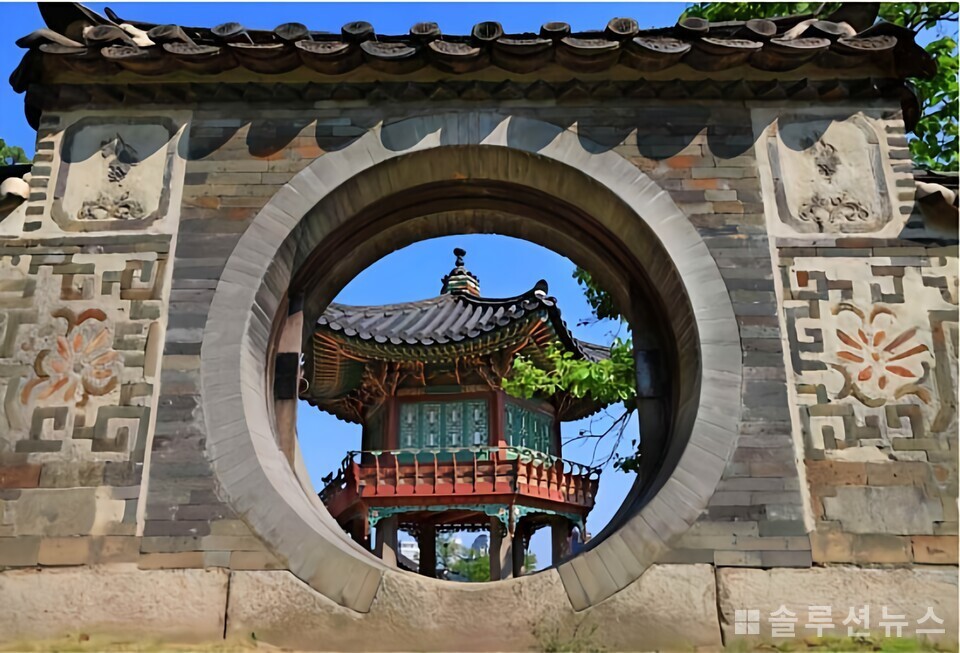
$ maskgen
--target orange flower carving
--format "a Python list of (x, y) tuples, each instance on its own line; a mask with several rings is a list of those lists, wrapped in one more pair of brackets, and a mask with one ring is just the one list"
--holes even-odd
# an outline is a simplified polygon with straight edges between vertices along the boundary
[(90, 309), (77, 316), (67, 308), (53, 312), (53, 317), (64, 318), (68, 324), (65, 335), (58, 336), (53, 347), (42, 351), (38, 354), (33, 366), (36, 377), (27, 382), (21, 393), (21, 403), (27, 404), (33, 395), (38, 400), (61, 398), (65, 402), (83, 405), (90, 396), (102, 396), (114, 389), (118, 383), (119, 367), (119, 354), (112, 347), (112, 336), (104, 322), (107, 316), (99, 309)]
[(832, 366), (844, 375), (845, 383), (840, 396), (852, 394), (866, 404), (872, 406), (882, 405), (886, 399), (871, 395), (890, 395), (898, 397), (908, 394), (917, 394), (924, 402), (930, 399), (926, 390), (915, 385), (924, 376), (924, 369), (917, 356), (928, 351), (927, 345), (915, 341), (917, 329), (911, 327), (896, 334), (896, 317), (892, 310), (883, 306), (874, 306), (868, 315), (852, 304), (843, 303), (833, 308), (834, 316), (848, 311), (859, 318), (859, 328), (844, 330), (838, 327), (835, 334), (842, 344), (837, 354), (841, 362)]

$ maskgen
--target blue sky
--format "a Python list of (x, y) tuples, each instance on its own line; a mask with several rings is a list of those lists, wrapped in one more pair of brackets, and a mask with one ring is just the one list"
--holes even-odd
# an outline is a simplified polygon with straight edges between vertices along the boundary
[[(413, 244), (383, 258), (365, 270), (341, 291), (335, 301), (351, 304), (377, 304), (424, 299), (439, 294), (441, 277), (454, 266), (453, 247), (467, 249), (466, 266), (480, 278), (482, 295), (493, 297), (513, 296), (529, 290), (541, 278), (548, 280), (550, 294), (556, 297), (565, 321), (579, 338), (607, 345), (620, 330), (619, 323), (608, 321), (578, 327), (578, 322), (591, 316), (590, 309), (572, 274), (574, 266), (569, 259), (530, 242), (504, 236), (471, 234), (437, 238)], [(346, 451), (360, 448), (361, 431), (359, 426), (347, 424), (302, 402), (298, 418), (298, 433), (306, 464), (314, 482), (337, 468)], [(602, 475), (597, 503), (588, 520), (588, 530), (595, 534), (610, 520), (631, 486), (635, 476), (616, 471), (610, 465)], [(610, 422), (611, 418), (601, 415), (595, 418), (562, 424), (564, 438), (578, 435), (581, 428), (600, 433)], [(581, 440), (564, 448), (563, 457), (588, 464), (594, 457), (593, 442)], [(545, 530), (536, 534), (530, 545), (541, 563), (550, 563), (549, 533)], [(629, 438), (637, 435), (635, 421), (619, 450), (623, 455), (630, 452)], [(609, 440), (597, 449), (597, 459), (604, 457), (613, 444)], [(608, 411), (614, 418), (620, 413), (617, 407)], [(469, 545), (473, 536), (464, 536), (464, 542)]]

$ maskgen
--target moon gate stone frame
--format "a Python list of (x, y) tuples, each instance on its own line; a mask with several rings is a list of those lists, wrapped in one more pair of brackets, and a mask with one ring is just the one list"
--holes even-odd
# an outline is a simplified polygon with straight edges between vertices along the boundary
[[(291, 565), (290, 570), (339, 603), (365, 612), (375, 596), (380, 565), (349, 544), (345, 535), (313, 498), (305, 495), (278, 451), (268, 412), (268, 335), (278, 331), (273, 323), (293, 279), (307, 278), (297, 290), (305, 293), (305, 324), (312, 324), (336, 291), (361, 269), (389, 251), (419, 239), (476, 228), (529, 238), (585, 263), (602, 280), (610, 279), (622, 306), (638, 306), (646, 285), (652, 287), (675, 342), (677, 364), (670, 372), (679, 391), (673, 402), (675, 451), (667, 451), (679, 464), (633, 492), (609, 530), (623, 530), (557, 569), (574, 608), (584, 609), (634, 581), (672, 538), (685, 532), (705, 507), (736, 442), (738, 415), (727, 408), (738, 403), (741, 368), (737, 323), (716, 266), (701, 240), (669, 198), (638, 170), (614, 153), (591, 154), (576, 135), (546, 123), (489, 114), (458, 113), (402, 120), (371, 131), (343, 150), (323, 157), (295, 177), (258, 214), (226, 264), (209, 313), (201, 358), (209, 450), (225, 492), (249, 521)], [(606, 569), (603, 559), (623, 557), (623, 544), (633, 553), (620, 563), (621, 574), (598, 577), (591, 565)], [(314, 579), (315, 569), (332, 561), (345, 577)], [(323, 267), (301, 271), (306, 262), (318, 260)], [(437, 186), (433, 199), (419, 188)], [(451, 185), (451, 199), (444, 198), (443, 184)], [(261, 468), (250, 471), (250, 460), (260, 460)], [(480, 196), (470, 186), (493, 191)], [(351, 250), (349, 261), (335, 254)], [(652, 500), (645, 494), (661, 486)]]
[[(42, 3), (46, 27), (18, 41), (27, 53), (11, 79), (39, 136), (30, 175), (0, 167), (0, 598), (15, 596), (16, 610), (0, 610), (0, 639), (56, 638), (73, 631), (186, 639), (250, 638), (299, 649), (533, 650), (597, 625), (594, 644), (613, 650), (713, 648), (770, 638), (770, 614), (784, 606), (803, 623), (810, 606), (828, 606), (839, 635), (852, 605), (904, 614), (913, 629), (929, 608), (943, 623), (939, 641), (949, 646), (957, 629), (957, 219), (955, 179), (912, 170), (905, 132), (919, 117), (906, 78), (930, 76), (935, 65), (908, 30), (877, 22), (875, 3), (844, 5), (833, 14), (714, 24), (691, 18), (659, 30), (641, 30), (632, 19), (613, 19), (602, 32), (574, 33), (563, 23), (545, 23), (538, 34), (505, 35), (496, 23), (479, 23), (468, 36), (445, 36), (432, 23), (415, 24), (408, 35), (381, 37), (365, 22), (326, 35), (292, 22), (268, 32), (228, 23), (208, 29), (144, 23), (66, 3)], [(583, 553), (544, 572), (496, 583), (456, 585), (389, 568), (342, 533), (312, 489), (293, 432), (296, 389), (283, 374), (325, 304), (362, 268), (398, 247), (429, 237), (466, 231), (508, 234), (542, 244), (584, 266), (614, 295), (635, 328), (645, 466), (621, 510)], [(737, 619), (755, 609), (760, 623)]]

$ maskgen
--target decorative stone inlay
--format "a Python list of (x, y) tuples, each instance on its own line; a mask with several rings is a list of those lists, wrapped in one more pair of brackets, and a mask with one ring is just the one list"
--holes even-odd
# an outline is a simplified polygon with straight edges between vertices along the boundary
[(888, 400), (915, 393), (925, 404), (930, 402), (930, 390), (916, 384), (924, 375), (920, 354), (930, 351), (926, 344), (916, 344), (917, 327), (908, 328), (896, 335), (897, 320), (895, 312), (887, 306), (874, 305), (868, 313), (852, 303), (841, 303), (830, 310), (844, 328), (837, 327), (833, 332), (839, 341), (837, 357), (841, 361), (830, 365), (844, 376), (843, 386), (836, 396), (840, 399), (851, 394), (868, 406), (881, 406)]
[(179, 193), (179, 179), (183, 166), (177, 155), (180, 127), (174, 119), (163, 117), (90, 117), (82, 118), (66, 129), (61, 142), (50, 216), (65, 231), (93, 231), (142, 229), (165, 217), (172, 208), (171, 199)]
[[(927, 461), (927, 451), (948, 450), (944, 438), (956, 438), (957, 334), (956, 257), (920, 258), (893, 257), (820, 258), (790, 257), (790, 250), (780, 250), (786, 262), (781, 269), (785, 293), (783, 307), (789, 351), (808, 458)], [(913, 445), (895, 442), (904, 439), (913, 439)]]
[(112, 391), (118, 383), (121, 364), (118, 353), (112, 347), (113, 337), (104, 312), (98, 309), (86, 309), (77, 316), (69, 309), (60, 309), (53, 312), (52, 317), (66, 321), (66, 334), (55, 336), (55, 344), (39, 352), (33, 366), (35, 377), (26, 383), (21, 393), (21, 403), (26, 405), (35, 400), (40, 402), (48, 400), (58, 404), (84, 405), (90, 396), (102, 396)]
[(20, 452), (40, 461), (142, 461), (153, 399), (156, 370), (151, 362), (162, 345), (161, 308), (166, 243), (139, 243), (143, 250), (160, 249), (127, 254), (105, 253), (22, 253), (21, 248), (9, 248), (0, 259), (0, 391), (5, 410), (0, 411), (0, 452)]
[(769, 113), (771, 120), (758, 139), (761, 172), (771, 232), (775, 235), (877, 233), (894, 220), (888, 159), (882, 122), (861, 112), (825, 118), (822, 113)]
[(85, 200), (76, 219), (83, 220), (121, 220), (140, 219), (144, 217), (145, 212), (140, 202), (130, 198), (130, 191), (126, 191), (117, 196), (107, 195), (101, 192), (95, 200)]

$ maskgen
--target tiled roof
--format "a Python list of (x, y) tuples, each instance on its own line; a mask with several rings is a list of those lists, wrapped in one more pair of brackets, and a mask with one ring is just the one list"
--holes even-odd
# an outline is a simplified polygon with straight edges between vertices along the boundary
[(28, 199), (31, 164), (16, 164), (14, 165), (0, 166), (0, 217), (5, 217), (8, 212)]
[(474, 297), (468, 294), (452, 293), (421, 301), (379, 306), (349, 306), (335, 303), (330, 305), (318, 321), (318, 328), (328, 330), (347, 338), (400, 347), (407, 345), (441, 345), (466, 342), (528, 318), (534, 313), (543, 312), (561, 343), (568, 349), (589, 360), (598, 360), (609, 356), (608, 348), (578, 340), (570, 333), (553, 298), (546, 295), (546, 282), (541, 282), (528, 292), (515, 297), (500, 299)]
[[(579, 74), (600, 73), (615, 69), (654, 73), (678, 67), (707, 73), (736, 68), (744, 78), (754, 71), (788, 72), (803, 66), (804, 77), (881, 77), (891, 79), (932, 76), (936, 63), (915, 41), (911, 30), (876, 20), (878, 4), (849, 2), (825, 19), (802, 15), (715, 24), (699, 18), (687, 18), (668, 28), (642, 29), (634, 18), (615, 18), (599, 31), (575, 32), (565, 23), (547, 22), (536, 33), (506, 34), (497, 22), (480, 22), (467, 35), (444, 35), (435, 23), (417, 23), (404, 35), (380, 35), (369, 22), (350, 22), (337, 33), (318, 32), (298, 23), (286, 23), (272, 30), (250, 30), (233, 21), (209, 28), (127, 21), (108, 9), (104, 17), (77, 3), (40, 3), (41, 13), (47, 25), (16, 42), (28, 52), (10, 80), (19, 92), (56, 69), (99, 78), (123, 71), (152, 76), (181, 72), (212, 75), (238, 69), (275, 75), (300, 69), (338, 76), (363, 66), (387, 74), (405, 75), (428, 67), (455, 76), (491, 68), (513, 73), (530, 73), (551, 65)], [(175, 13), (176, 5), (164, 6)]]

